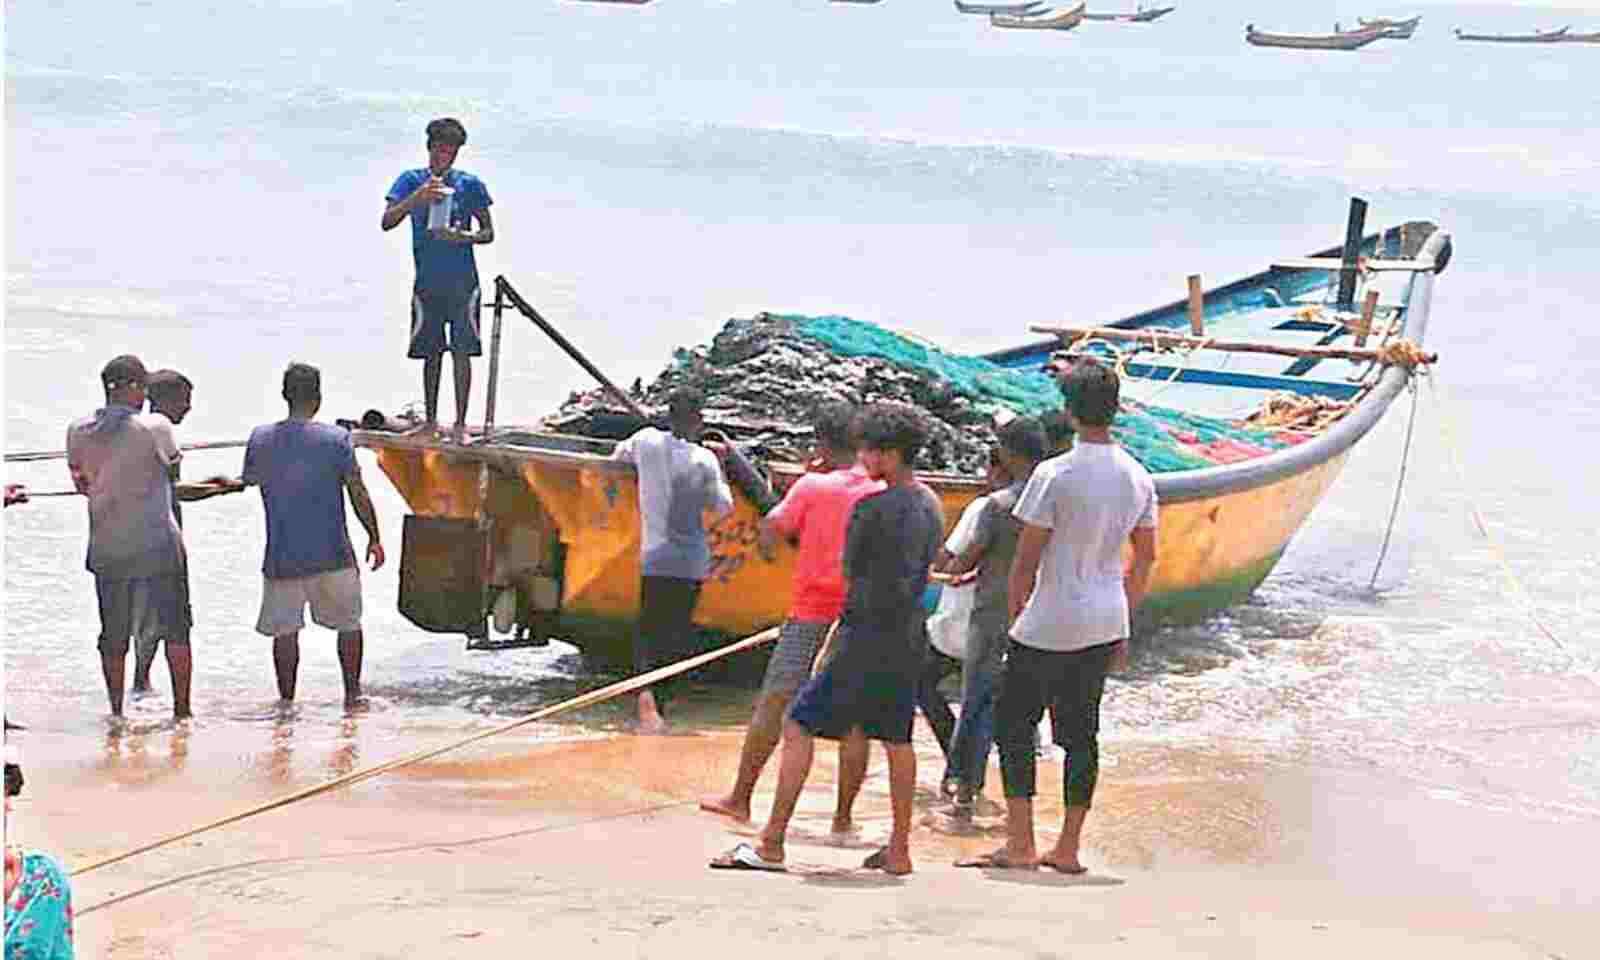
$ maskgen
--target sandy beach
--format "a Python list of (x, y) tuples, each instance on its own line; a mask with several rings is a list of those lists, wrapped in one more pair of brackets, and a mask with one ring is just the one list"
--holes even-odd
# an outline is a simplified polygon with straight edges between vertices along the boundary
[[(887, 775), (877, 754), (857, 810), (863, 836), (854, 850), (826, 844), (835, 758), (824, 744), (791, 839), (788, 876), (711, 871), (705, 862), (750, 831), (695, 811), (693, 799), (728, 783), (738, 748), (738, 730), (657, 738), (617, 735), (566, 742), (477, 748), (248, 820), (75, 879), (80, 957), (490, 957), (528, 948), (627, 957), (699, 957), (719, 948), (766, 957), (851, 957), (883, 952), (942, 957), (1078, 956), (1187, 957), (1403, 955), (1484, 958), (1577, 958), (1592, 950), (1594, 894), (1576, 850), (1596, 848), (1600, 825), (1544, 824), (1515, 811), (1468, 809), (1422, 784), (1355, 770), (1321, 770), (1165, 749), (1114, 750), (1088, 834), (1090, 875), (956, 869), (953, 860), (994, 844), (1001, 824), (993, 803), (963, 830), (935, 810), (936, 747), (922, 743), (914, 876), (899, 880), (855, 867), (888, 829)], [(30, 799), (17, 807), (30, 844), (57, 852), (72, 868), (233, 811), (350, 769), (353, 756), (333, 740), (253, 757), (220, 741), (155, 729), (107, 739), (104, 752), (76, 763), (60, 763), (83, 743), (29, 733)], [(1041, 786), (1041, 824), (1058, 816), (1059, 766)]]

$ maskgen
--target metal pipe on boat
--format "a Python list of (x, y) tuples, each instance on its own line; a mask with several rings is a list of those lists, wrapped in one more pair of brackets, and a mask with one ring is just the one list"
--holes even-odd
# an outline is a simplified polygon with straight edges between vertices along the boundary
[(503, 288), (497, 282), (493, 307), (493, 319), (491, 337), (489, 368), (486, 396), (484, 435), (486, 439), (491, 436), (495, 423), (504, 307), (505, 301)]
[(610, 392), (632, 413), (647, 422), (651, 419), (634, 400), (611, 381), (580, 351), (523, 299), (503, 276), (497, 276), (495, 281), (498, 296), (502, 291), (511, 304), (531, 320), (564, 351)]

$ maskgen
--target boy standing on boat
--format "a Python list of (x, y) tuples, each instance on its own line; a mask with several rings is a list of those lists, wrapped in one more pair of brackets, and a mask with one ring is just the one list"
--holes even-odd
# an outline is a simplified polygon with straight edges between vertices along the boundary
[(380, 227), (388, 232), (409, 216), (412, 228), (412, 247), (416, 273), (411, 307), (410, 336), (407, 357), (424, 360), (424, 398), (428, 429), (436, 428), (443, 353), (449, 351), (452, 356), (456, 409), (454, 430), (457, 441), (464, 439), (471, 380), (471, 357), (482, 355), (479, 318), (481, 298), (473, 245), (492, 243), (495, 235), (489, 210), (492, 201), (482, 180), (452, 167), (468, 136), (462, 124), (452, 117), (430, 121), (426, 129), (429, 166), (402, 172), (388, 191)]
[(174, 693), (174, 716), (189, 717), (191, 668), (184, 546), (173, 512), (170, 471), (182, 456), (167, 422), (142, 416), (149, 374), (139, 357), (124, 355), (111, 360), (101, 371), (106, 406), (69, 426), (66, 442), (68, 464), (75, 489), (87, 497), (89, 517), (88, 569), (94, 574), (101, 625), (99, 648), (112, 717), (122, 717), (127, 651), (136, 629), (146, 629), (164, 637)]
[(273, 656), (279, 694), (284, 702), (294, 701), (299, 661), (299, 635), (308, 605), (314, 623), (335, 631), (347, 709), (361, 705), (360, 679), (364, 639), (361, 627), (362, 601), (359, 568), (346, 527), (345, 494), (369, 537), (366, 555), (375, 571), (385, 560), (375, 511), (356, 460), (348, 430), (314, 421), (321, 404), (320, 370), (305, 363), (291, 363), (283, 375), (282, 394), (288, 406), (287, 419), (253, 429), (244, 456), (242, 483), (260, 487), (266, 518), (266, 546), (263, 567), (263, 598), (256, 630), (273, 639)]
[[(1156, 492), (1151, 474), (1113, 441), (1110, 430), (1120, 402), (1117, 374), (1097, 362), (1078, 365), (1062, 384), (1077, 437), (1072, 452), (1041, 463), (1025, 486), (1014, 512), (1022, 527), (1008, 583), (1012, 643), (1006, 655), (995, 714), (1007, 811), (1007, 843), (1001, 850), (958, 865), (1031, 868), (1042, 864), (1069, 875), (1086, 872), (1079, 858), (1081, 834), (1097, 782), (1099, 709), (1107, 671), (1126, 658), (1131, 613), (1145, 598), (1156, 554)], [(1065, 748), (1063, 827), (1053, 850), (1042, 858), (1036, 852), (1033, 817), (1036, 771), (1035, 734), (1045, 709), (1050, 711), (1055, 744)], [(1123, 545), (1132, 541), (1133, 568), (1123, 571)]]
[[(752, 793), (763, 769), (780, 741), (785, 713), (797, 691), (810, 679), (812, 666), (827, 633), (843, 609), (847, 588), (841, 565), (850, 513), (861, 498), (885, 489), (857, 461), (853, 424), (855, 409), (845, 402), (822, 406), (813, 422), (816, 459), (809, 472), (794, 483), (781, 501), (759, 524), (760, 548), (765, 556), (779, 537), (797, 545), (791, 607), (768, 665), (761, 692), (743, 744), (736, 782), (728, 795), (701, 800), (700, 809), (745, 821), (749, 819)], [(851, 810), (866, 771), (866, 742), (841, 741), (839, 794), (832, 831), (837, 835), (848, 835), (852, 828)]]
[(969, 538), (948, 566), (948, 572), (958, 576), (972, 571), (977, 573), (976, 595), (969, 623), (968, 640), (962, 668), (961, 710), (950, 751), (950, 774), (957, 782), (954, 813), (961, 818), (970, 818), (984, 786), (993, 739), (994, 688), (1009, 636), (1008, 582), (1023, 523), (1012, 515), (1028, 480), (1045, 455), (1046, 439), (1042, 425), (1029, 417), (1008, 421), (998, 430), (996, 453), (1004, 473), (1012, 482), (975, 502), (982, 504)]
[[(704, 515), (708, 512), (719, 518), (733, 511), (733, 498), (716, 453), (701, 444), (703, 395), (690, 387), (673, 392), (668, 405), (670, 432), (647, 426), (615, 446), (612, 458), (636, 465), (641, 519), (641, 605), (634, 651), (636, 671), (642, 673), (665, 665), (690, 646), (693, 613), (704, 581), (710, 570), (711, 554), (706, 538)], [(638, 695), (638, 730), (643, 733), (660, 733), (666, 726), (654, 691), (648, 687)]]
[(901, 404), (880, 403), (868, 407), (860, 417), (861, 460), (869, 475), (884, 482), (887, 489), (859, 500), (850, 516), (843, 559), (848, 591), (835, 642), (837, 652), (799, 692), (785, 725), (778, 786), (770, 817), (756, 844), (743, 843), (711, 863), (712, 868), (780, 871), (784, 869), (786, 832), (810, 770), (816, 737), (883, 741), (888, 756), (893, 824), (888, 845), (867, 858), (864, 866), (902, 875), (912, 871), (909, 838), (915, 782), (915, 755), (911, 744), (918, 680), (926, 648), (922, 599), (944, 530), (936, 495), (913, 476), (914, 465), (928, 433), (921, 411)]

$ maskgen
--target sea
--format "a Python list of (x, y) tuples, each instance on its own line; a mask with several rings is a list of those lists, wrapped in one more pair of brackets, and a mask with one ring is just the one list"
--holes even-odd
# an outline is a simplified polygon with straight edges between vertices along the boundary
[[(1214, 284), (1340, 242), (1351, 196), (1370, 202), (1370, 225), (1430, 219), (1454, 235), (1454, 259), (1438, 280), (1428, 343), (1441, 360), (1361, 444), (1271, 576), (1249, 601), (1202, 622), (1138, 637), (1132, 670), (1110, 682), (1103, 730), (1109, 764), (1126, 751), (1171, 747), (1387, 778), (1473, 810), (1496, 809), (1551, 823), (1600, 823), (1600, 554), (1592, 485), (1600, 462), (1600, 339), (1595, 252), (1600, 242), (1600, 47), (1464, 44), (1451, 30), (1600, 29), (1600, 5), (1187, 2), (1153, 25), (1090, 24), (1070, 33), (998, 30), (937, 0), (847, 4), (810, 0), (656, 0), (648, 5), (492, 0), (456, 8), (411, 0), (138, 0), (6, 2), (4, 450), (59, 450), (67, 423), (101, 404), (97, 370), (119, 352), (184, 371), (196, 385), (184, 441), (230, 441), (283, 414), (278, 377), (291, 360), (322, 367), (327, 419), (418, 402), (420, 365), (404, 358), (411, 268), (406, 230), (379, 231), (384, 194), (400, 171), (425, 164), (423, 126), (436, 115), (458, 116), (470, 133), (457, 165), (482, 177), (494, 199), (495, 244), (477, 249), (482, 277), (503, 275), (617, 382), (653, 377), (679, 346), (708, 341), (727, 318), (763, 310), (842, 314), (914, 331), (956, 350), (983, 351), (1027, 342), (1029, 324), (1106, 322), (1182, 296), (1189, 273)], [(616, 677), (558, 642), (542, 649), (469, 653), (461, 637), (420, 632), (396, 612), (402, 499), (363, 453), (391, 559), (365, 578), (369, 709), (355, 731), (341, 710), (332, 635), (306, 631), (294, 735), (312, 746), (358, 737), (364, 759), (382, 759), (501, 723)], [(108, 731), (82, 501), (42, 497), (4, 513), (4, 708), (9, 718), (95, 756)], [(193, 575), (196, 718), (188, 740), (235, 743), (238, 772), (283, 735), (267, 641), (254, 633), (264, 532), (259, 497), (251, 493), (190, 505), (184, 514)], [(592, 383), (534, 327), (512, 318), (505, 332), (499, 421), (531, 420)], [(1247, 47), (1244, 28), (1317, 33), (1364, 15), (1424, 15), (1415, 39), (1322, 54)], [(750, 690), (706, 683), (675, 714), (680, 730), (723, 728), (745, 717)], [(156, 665), (157, 695), (129, 704), (129, 725), (159, 754), (171, 725), (164, 664)], [(626, 711), (612, 703), (531, 736), (604, 737), (625, 730)], [(4, 480), (46, 493), (70, 487), (64, 462), (7, 463)], [(238, 449), (186, 457), (187, 478), (239, 472)], [(315, 746), (292, 762), (305, 780), (320, 775)], [(471, 419), (482, 417), (482, 364)]]

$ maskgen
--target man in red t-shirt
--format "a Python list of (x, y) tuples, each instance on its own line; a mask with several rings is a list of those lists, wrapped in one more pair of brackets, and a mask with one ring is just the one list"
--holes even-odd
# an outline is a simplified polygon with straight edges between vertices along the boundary
[[(841, 564), (850, 514), (859, 499), (884, 489), (883, 481), (873, 480), (856, 461), (856, 445), (852, 431), (855, 409), (846, 403), (822, 406), (814, 418), (814, 440), (818, 462), (790, 488), (780, 504), (761, 522), (762, 551), (769, 552), (774, 539), (782, 538), (798, 545), (790, 611), (772, 655), (743, 746), (737, 779), (729, 795), (701, 800), (700, 809), (748, 822), (752, 793), (764, 767), (780, 740), (784, 718), (791, 700), (810, 677), (812, 665), (829, 630), (843, 609), (847, 588)], [(853, 829), (851, 809), (865, 774), (867, 755), (864, 741), (852, 745), (849, 739), (840, 741), (839, 797), (832, 828), (836, 836), (848, 835)]]

